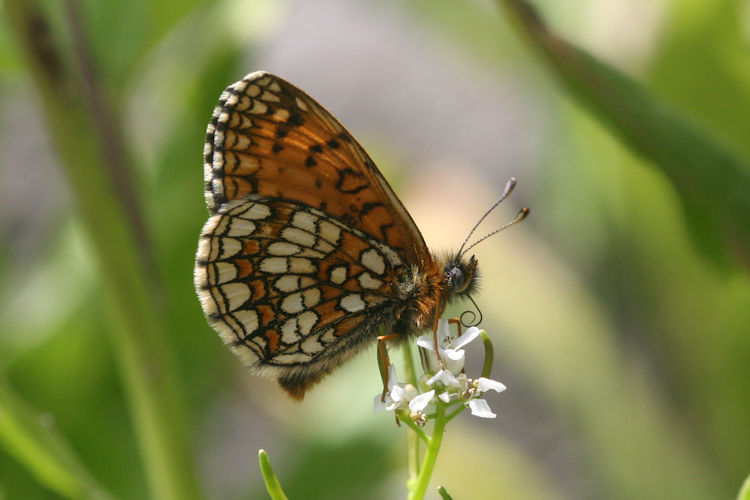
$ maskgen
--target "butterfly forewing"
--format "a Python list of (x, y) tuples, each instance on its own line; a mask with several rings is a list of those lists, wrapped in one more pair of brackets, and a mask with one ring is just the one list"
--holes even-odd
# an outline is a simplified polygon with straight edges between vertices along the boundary
[(427, 247), (415, 224), (365, 151), (333, 116), (304, 92), (284, 80), (264, 72), (255, 72), (231, 86), (223, 93), (208, 128), (205, 152), (206, 199), (210, 210), (214, 213), (225, 203), (249, 194), (293, 200), (318, 209), (383, 242), (413, 260), (427, 254)]

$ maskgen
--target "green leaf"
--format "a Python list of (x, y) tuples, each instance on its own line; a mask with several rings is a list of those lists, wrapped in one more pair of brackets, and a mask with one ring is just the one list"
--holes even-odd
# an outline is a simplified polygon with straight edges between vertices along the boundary
[(437, 489), (440, 496), (443, 500), (452, 500), (452, 498), (445, 488), (446, 487), (440, 486)]
[(268, 455), (262, 448), (259, 452), (259, 459), (260, 467), (266, 486), (268, 493), (272, 500), (287, 500), (287, 499), (278, 480), (273, 471)]
[[(700, 126), (654, 96), (641, 84), (558, 36), (548, 28), (536, 10), (524, 0), (500, 0), (501, 5), (527, 40), (539, 51), (550, 68), (562, 82), (573, 98), (592, 113), (628, 146), (648, 160), (668, 178), (676, 189), (685, 210), (692, 237), (701, 250), (716, 262), (724, 264), (732, 258), (746, 267), (750, 265), (750, 184), (750, 164), (747, 159), (720, 142)], [(602, 168), (607, 168), (604, 158)]]

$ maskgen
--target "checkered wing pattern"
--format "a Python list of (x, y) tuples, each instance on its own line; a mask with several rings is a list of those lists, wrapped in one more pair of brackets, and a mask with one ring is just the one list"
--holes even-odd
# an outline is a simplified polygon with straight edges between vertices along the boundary
[[(221, 96), (208, 127), (204, 152), (205, 196), (211, 216), (203, 229), (197, 254), (195, 284), (205, 314), (220, 336), (257, 373), (276, 378), (287, 393), (298, 400), (312, 384), (364, 347), (375, 341), (379, 325), (392, 328), (420, 293), (426, 297), (418, 307), (434, 315), (431, 299), (442, 279), (416, 225), (362, 147), (329, 112), (298, 88), (266, 72), (255, 72), (227, 88)], [(429, 290), (408, 282), (415, 271), (439, 284)]]
[(251, 367), (278, 378), (282, 386), (293, 396), (302, 397), (305, 388), (372, 341), (378, 324), (393, 306), (392, 274), (403, 265), (401, 259), (390, 247), (320, 211), (298, 202), (249, 196), (230, 202), (206, 222), (199, 244), (196, 282), (204, 311), (212, 325), (228, 345)]

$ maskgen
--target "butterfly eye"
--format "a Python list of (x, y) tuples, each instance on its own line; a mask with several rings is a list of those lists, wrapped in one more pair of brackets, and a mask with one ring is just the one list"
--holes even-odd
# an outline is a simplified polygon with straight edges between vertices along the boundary
[(463, 288), (465, 281), (465, 277), (463, 271), (459, 267), (455, 266), (448, 271), (448, 275), (449, 281), (453, 290), (459, 290)]

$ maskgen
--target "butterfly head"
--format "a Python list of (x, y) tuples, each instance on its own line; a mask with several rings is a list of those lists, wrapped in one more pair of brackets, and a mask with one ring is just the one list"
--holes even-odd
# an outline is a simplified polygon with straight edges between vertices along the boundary
[(467, 259), (463, 258), (459, 255), (453, 255), (445, 259), (443, 268), (447, 285), (447, 291), (451, 297), (466, 296), (477, 291), (479, 279), (479, 274), (477, 266), (477, 259), (473, 256)]

